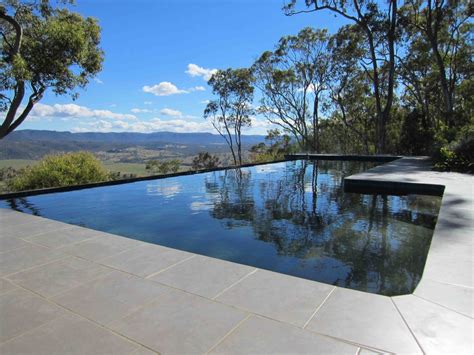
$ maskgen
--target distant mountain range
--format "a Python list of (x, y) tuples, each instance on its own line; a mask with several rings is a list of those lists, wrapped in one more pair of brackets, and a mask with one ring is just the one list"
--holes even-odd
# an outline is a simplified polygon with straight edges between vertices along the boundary
[[(165, 132), (143, 133), (117, 133), (113, 132), (105, 133), (93, 132), (77, 133), (42, 130), (20, 130), (15, 131), (5, 138), (5, 140), (20, 141), (29, 141), (72, 142), (80, 142), (111, 143), (130, 144), (165, 143), (182, 144), (205, 145), (214, 144), (225, 144), (224, 138), (216, 134), (206, 133), (183, 133)], [(251, 145), (264, 141), (264, 136), (258, 135), (242, 135), (242, 144)]]
[[(219, 135), (208, 133), (180, 133), (166, 132), (144, 133), (99, 133), (95, 132), (77, 133), (42, 130), (20, 130), (12, 133), (0, 141), (0, 160), (7, 159), (39, 159), (47, 154), (85, 150), (96, 152), (106, 152), (111, 153), (126, 149), (139, 147), (150, 150), (165, 150), (171, 152), (178, 152), (182, 155), (193, 155), (200, 151), (207, 151), (213, 153), (228, 152), (225, 140)], [(247, 149), (254, 145), (264, 141), (264, 136), (256, 135), (242, 135), (243, 148)]]

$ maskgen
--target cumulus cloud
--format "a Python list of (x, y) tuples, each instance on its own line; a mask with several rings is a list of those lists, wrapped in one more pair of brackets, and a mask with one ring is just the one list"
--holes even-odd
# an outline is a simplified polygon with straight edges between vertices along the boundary
[(205, 87), (201, 86), (197, 86), (192, 88), (188, 89), (191, 91), (204, 91), (206, 90)]
[(151, 86), (146, 86), (148, 85), (143, 86), (143, 91), (147, 93), (151, 93), (155, 95), (156, 96), (167, 96), (171, 95), (188, 93), (188, 91), (180, 89), (176, 86), (170, 82), (159, 82), (161, 83)]
[(188, 74), (192, 77), (202, 77), (207, 81), (209, 80), (212, 75), (216, 72), (217, 72), (217, 69), (214, 69), (204, 68), (192, 63), (187, 65), (187, 70), (184, 72)]
[(137, 116), (130, 114), (115, 113), (109, 110), (99, 110), (91, 109), (87, 107), (74, 104), (58, 104), (50, 105), (37, 103), (31, 112), (30, 116), (33, 118), (55, 118), (68, 119), (91, 118), (123, 120), (135, 120)]
[(147, 109), (146, 109), (134, 108), (130, 110), (133, 113), (150, 113), (154, 111)]
[(167, 116), (180, 117), (182, 117), (182, 113), (180, 111), (172, 109), (167, 108), (163, 108), (165, 109), (160, 110), (160, 114)]
[(187, 94), (191, 92), (198, 91), (205, 91), (206, 89), (202, 86), (191, 87), (191, 88), (184, 90), (185, 89), (180, 89), (175, 85), (170, 82), (159, 82), (161, 83), (151, 86), (144, 85), (142, 89), (144, 92), (153, 94), (156, 96), (167, 96), (179, 94)]
[(92, 131), (97, 132), (134, 132), (147, 133), (159, 131), (167, 131), (180, 133), (191, 132), (213, 132), (212, 126), (206, 121), (200, 121), (200, 122), (182, 119), (176, 119), (164, 120), (159, 118), (155, 118), (147, 121), (142, 120), (130, 121), (113, 121), (99, 120), (92, 122), (85, 122), (80, 126), (73, 129), (74, 132), (88, 132)]

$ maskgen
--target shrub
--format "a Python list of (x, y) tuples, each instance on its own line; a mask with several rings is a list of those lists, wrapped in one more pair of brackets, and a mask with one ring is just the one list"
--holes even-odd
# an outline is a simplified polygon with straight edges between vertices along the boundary
[(207, 152), (199, 152), (198, 156), (194, 157), (193, 161), (192, 162), (192, 168), (193, 170), (206, 169), (212, 169), (218, 167), (220, 163), (220, 161), (218, 157), (214, 155), (212, 155)]
[(439, 153), (434, 157), (435, 161), (435, 169), (443, 171), (454, 171), (474, 173), (474, 126), (468, 126), (462, 130), (458, 139), (440, 148)]
[(64, 154), (47, 156), (34, 166), (21, 169), (19, 174), (8, 182), (8, 186), (12, 191), (16, 191), (54, 187), (66, 186), (90, 183), (104, 181), (109, 179), (109, 175), (100, 162), (90, 152), (76, 152)]
[(150, 160), (146, 165), (146, 169), (151, 171), (160, 173), (161, 174), (174, 173), (178, 172), (179, 169), (181, 164), (181, 160), (175, 159), (166, 161), (161, 162), (156, 160)]

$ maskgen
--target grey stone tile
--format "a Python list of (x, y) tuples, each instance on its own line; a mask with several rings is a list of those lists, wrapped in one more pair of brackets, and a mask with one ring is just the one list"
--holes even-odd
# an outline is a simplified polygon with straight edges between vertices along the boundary
[(223, 302), (252, 312), (299, 326), (303, 326), (322, 302), (333, 289), (333, 286), (276, 273), (263, 270), (259, 270), (227, 290), (216, 299)]
[(458, 256), (454, 253), (450, 254), (442, 255), (435, 253), (429, 252), (428, 258), (424, 268), (423, 277), (443, 283), (454, 284), (474, 288), (473, 265), (473, 260), (472, 255), (466, 255), (473, 249), (460, 247)]
[(52, 231), (27, 238), (25, 240), (44, 246), (51, 248), (57, 248), (95, 238), (99, 237), (101, 235), (94, 230), (73, 226), (66, 229)]
[(54, 305), (49, 303), (43, 299), (23, 290), (19, 289), (4, 294), (0, 296), (0, 342), (5, 341), (41, 325), (63, 315), (64, 311)]
[(78, 355), (129, 354), (137, 348), (137, 345), (98, 326), (86, 320), (74, 315), (67, 315), (51, 322), (39, 328), (3, 344), (0, 348), (0, 353), (4, 354), (59, 355)]
[(306, 329), (373, 348), (398, 353), (421, 353), (421, 350), (389, 297), (381, 296), (347, 289), (337, 288), (315, 315)]
[(446, 307), (470, 317), (474, 319), (473, 299), (474, 301), (474, 289), (453, 285), (446, 284), (423, 278), (417, 287), (414, 293), (415, 295)]
[(7, 280), (2, 278), (0, 278), (0, 294), (2, 294), (8, 292), (17, 288), (17, 287)]
[(94, 261), (106, 258), (124, 251), (138, 246), (142, 244), (141, 242), (131, 239), (103, 233), (99, 232), (96, 232), (100, 237), (74, 244), (57, 249), (66, 253)]
[(150, 278), (152, 280), (199, 295), (209, 298), (212, 298), (222, 291), (236, 282), (246, 275), (255, 270), (255, 268), (218, 259), (201, 256), (197, 256), (188, 260)]
[(8, 279), (23, 287), (31, 290), (47, 298), (66, 291), (70, 289), (78, 286), (84, 283), (104, 276), (113, 270), (89, 261), (73, 257), (69, 257), (42, 266), (25, 271), (9, 275)]
[(358, 347), (323, 336), (283, 323), (256, 316), (252, 316), (242, 324), (227, 337), (215, 348), (209, 354), (357, 354)]
[(166, 287), (150, 281), (116, 271), (102, 278), (81, 285), (53, 298), (59, 304), (81, 315), (104, 325), (123, 317), (138, 307), (158, 297), (165, 291)]
[(32, 215), (11, 210), (12, 209), (0, 208), (0, 224), (4, 227), (9, 227), (15, 225), (30, 223), (37, 221), (43, 220), (42, 218)]
[(178, 290), (168, 289), (168, 291), (162, 294), (158, 300), (134, 313), (110, 325), (111, 328), (131, 339), (162, 354), (179, 354), (202, 353), (208, 350), (222, 338), (241, 321), (246, 317), (246, 313), (230, 307), (187, 293)]
[(50, 232), (55, 230), (59, 230), (67, 228), (70, 228), (70, 225), (64, 223), (46, 219), (39, 219), (29, 223), (19, 224), (15, 223), (7, 226), (3, 226), (0, 229), (0, 236), (25, 238), (43, 233)]
[(143, 347), (140, 347), (131, 354), (132, 355), (156, 355), (159, 354), (155, 352)]
[(0, 276), (22, 271), (22, 270), (60, 259), (65, 257), (66, 255), (60, 252), (49, 249), (44, 247), (31, 245), (33, 246), (24, 247), (6, 252), (0, 253)]
[(1, 252), (5, 252), (23, 247), (27, 246), (31, 246), (31, 243), (29, 243), (19, 238), (13, 237), (9, 237), (5, 236), (7, 237), (0, 237), (0, 250)]
[(176, 263), (192, 256), (193, 254), (173, 249), (147, 243), (143, 243), (141, 246), (126, 251), (114, 256), (101, 260), (101, 264), (133, 274), (143, 277), (145, 277), (159, 271)]
[(421, 345), (425, 353), (473, 354), (473, 319), (449, 310), (445, 308), (411, 295), (405, 296), (393, 297), (394, 301), (397, 306)]

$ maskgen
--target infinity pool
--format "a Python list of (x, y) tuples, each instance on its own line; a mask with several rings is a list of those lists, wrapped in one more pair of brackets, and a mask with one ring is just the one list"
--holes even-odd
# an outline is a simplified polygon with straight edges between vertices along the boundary
[(399, 196), (347, 193), (343, 192), (343, 177), (372, 168), (375, 163), (357, 162), (299, 160), (250, 167), (239, 170), (233, 169), (111, 186), (0, 201), (0, 207), (12, 209), (153, 243), (326, 283), (378, 294), (393, 295), (412, 293), (421, 277), (440, 205), (440, 197), (415, 195)]

